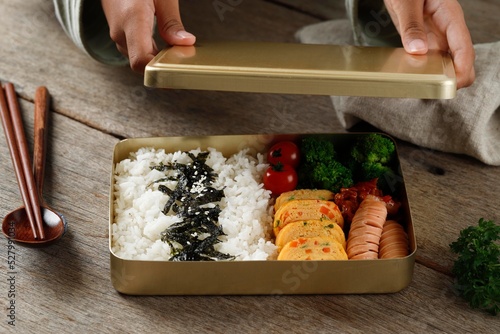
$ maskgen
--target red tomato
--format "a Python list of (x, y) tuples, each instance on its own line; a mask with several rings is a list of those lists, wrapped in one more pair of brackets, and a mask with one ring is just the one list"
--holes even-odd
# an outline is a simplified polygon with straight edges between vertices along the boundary
[(290, 191), (295, 189), (297, 185), (298, 181), (298, 177), (296, 172), (294, 168), (290, 165), (278, 163), (277, 165), (270, 165), (267, 169), (264, 175), (263, 179), (264, 187), (268, 190), (270, 190), (273, 195), (277, 196), (284, 192)]
[(272, 146), (268, 152), (267, 156), (268, 162), (272, 165), (276, 165), (280, 162), (285, 165), (289, 165), (295, 168), (298, 166), (300, 159), (300, 152), (298, 146), (294, 142), (288, 141), (283, 141), (277, 143)]

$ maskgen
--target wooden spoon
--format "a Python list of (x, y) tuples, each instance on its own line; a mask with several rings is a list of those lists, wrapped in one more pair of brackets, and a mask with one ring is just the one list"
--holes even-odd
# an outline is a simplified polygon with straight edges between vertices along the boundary
[(67, 228), (67, 222), (63, 216), (48, 206), (43, 199), (43, 178), (45, 167), (46, 143), (49, 103), (49, 96), (46, 87), (41, 86), (36, 90), (35, 99), (34, 134), (34, 173), (37, 190), (39, 194), (40, 204), (44, 224), (43, 228), (45, 236), (43, 239), (35, 237), (29, 222), (28, 213), (25, 207), (23, 206), (9, 213), (4, 219), (2, 225), (2, 231), (5, 236), (14, 241), (23, 245), (35, 247), (48, 246), (63, 236)]

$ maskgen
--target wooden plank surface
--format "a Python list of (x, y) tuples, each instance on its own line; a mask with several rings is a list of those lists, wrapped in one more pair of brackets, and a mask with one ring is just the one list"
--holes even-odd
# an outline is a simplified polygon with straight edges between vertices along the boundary
[[(160, 91), (144, 89), (141, 77), (131, 73), (127, 68), (109, 68), (87, 58), (67, 39), (55, 19), (51, 1), (0, 0), (0, 34), (2, 41), (0, 52), (0, 81), (12, 81), (23, 100), (22, 107), (28, 133), (32, 133), (33, 94), (38, 85), (47, 85), (53, 97), (45, 187), (46, 201), (65, 215), (69, 223), (69, 232), (57, 244), (45, 249), (16, 248), (16, 328), (9, 326), (4, 315), (0, 324), (0, 332), (66, 333), (96, 331), (104, 333), (135, 332), (202, 333), (212, 332), (281, 333), (317, 332), (376, 333), (424, 332), (429, 333), (491, 333), (500, 326), (500, 320), (469, 308), (453, 291), (450, 270), (454, 258), (447, 245), (458, 236), (459, 230), (476, 222), (481, 217), (500, 221), (497, 199), (500, 169), (486, 166), (470, 158), (430, 151), (400, 141), (399, 147), (418, 243), (417, 262), (412, 284), (399, 293), (383, 295), (293, 296), (132, 297), (119, 294), (112, 287), (109, 275), (108, 230), (108, 198), (112, 151), (115, 144), (124, 137), (218, 134), (305, 132), (342, 132), (328, 97), (181, 91)], [(221, 19), (213, 9), (212, 2), (182, 2), (185, 24), (201, 38), (226, 38), (247, 40), (292, 41), (295, 30), (306, 24), (319, 22), (318, 13), (306, 1), (270, 1), (243, 1)], [(495, 0), (473, 1), (463, 1), (475, 41), (486, 42), (500, 38), (495, 16), (500, 4)], [(0, 217), (17, 207), (21, 202), (6, 144), (0, 146)], [(3, 310), (7, 315), (7, 239), (1, 239), (1, 275), (0, 291)]]

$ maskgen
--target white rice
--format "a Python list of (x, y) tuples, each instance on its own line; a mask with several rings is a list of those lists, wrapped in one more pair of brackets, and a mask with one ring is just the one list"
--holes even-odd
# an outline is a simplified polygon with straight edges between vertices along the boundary
[[(164, 173), (150, 168), (161, 163), (166, 164), (170, 162), (187, 163), (192, 161), (184, 152), (166, 153), (163, 149), (142, 148), (131, 154), (129, 158), (117, 163), (115, 167), (114, 202), (114, 222), (112, 226), (112, 250), (118, 257), (134, 260), (151, 260), (166, 261), (172, 256), (169, 245), (161, 240), (161, 232), (181, 219), (174, 215), (163, 215), (162, 210), (170, 197), (158, 190), (158, 184), (150, 184), (156, 180), (164, 177)], [(236, 260), (266, 260), (275, 259), (277, 255), (277, 248), (271, 240), (272, 218), (272, 207), (270, 203), (270, 192), (264, 189), (261, 181), (264, 171), (267, 166), (262, 155), (253, 158), (244, 150), (226, 159), (222, 154), (214, 149), (209, 149), (210, 154), (205, 163), (219, 176), (212, 186), (217, 189), (224, 189), (224, 198), (218, 203), (222, 211), (219, 216), (219, 223), (226, 235), (219, 238), (222, 242), (215, 245), (216, 250), (234, 256)], [(195, 155), (202, 151), (198, 149), (190, 151)], [(172, 180), (169, 186), (172, 190), (176, 183)]]

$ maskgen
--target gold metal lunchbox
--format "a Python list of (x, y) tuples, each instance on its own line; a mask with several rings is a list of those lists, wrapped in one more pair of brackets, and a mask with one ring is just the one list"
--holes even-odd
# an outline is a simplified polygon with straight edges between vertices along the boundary
[[(242, 295), (319, 294), (343, 294), (388, 293), (400, 291), (409, 285), (412, 279), (417, 245), (403, 174), (398, 175), (399, 188), (397, 196), (402, 205), (401, 210), (405, 228), (409, 238), (410, 254), (404, 258), (370, 260), (280, 261), (276, 260), (240, 261), (183, 262), (165, 261), (133, 260), (119, 257), (112, 251), (112, 237), (115, 212), (115, 167), (117, 163), (129, 157), (130, 153), (144, 147), (161, 148), (168, 152), (183, 150), (215, 148), (226, 156), (233, 154), (244, 148), (250, 148), (250, 153), (265, 152), (273, 143), (285, 139), (298, 139), (303, 135), (293, 134), (291, 135), (232, 135), (189, 137), (166, 137), (126, 139), (118, 143), (114, 148), (109, 207), (109, 242), (111, 277), (114, 288), (121, 293), (133, 295)], [(345, 133), (347, 134), (321, 134), (339, 143), (346, 143), (366, 134)], [(399, 158), (395, 165), (400, 170)]]

